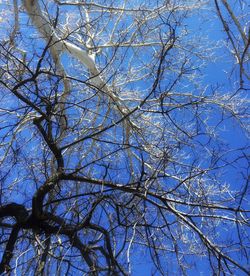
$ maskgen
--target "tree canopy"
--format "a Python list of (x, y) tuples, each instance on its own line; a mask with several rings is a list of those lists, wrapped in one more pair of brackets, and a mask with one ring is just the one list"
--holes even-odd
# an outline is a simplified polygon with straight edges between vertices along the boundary
[(0, 273), (18, 275), (134, 275), (139, 272), (150, 275), (191, 275), (194, 271), (209, 275), (249, 275), (249, 225), (249, 95), (249, 65), (250, 51), (249, 4), (244, 0), (185, 1), (179, 0), (122, 0), (118, 1), (98, 0), (8, 0), (0, 3), (0, 178), (0, 223), (1, 233)]

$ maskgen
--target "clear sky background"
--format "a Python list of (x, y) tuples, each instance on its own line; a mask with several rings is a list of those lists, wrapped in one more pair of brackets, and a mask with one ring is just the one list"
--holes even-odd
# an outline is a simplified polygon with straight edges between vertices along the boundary
[[(239, 73), (232, 55), (226, 46), (227, 40), (221, 23), (216, 15), (214, 10), (202, 9), (203, 10), (193, 12), (192, 16), (185, 20), (182, 24), (186, 24), (186, 28), (193, 40), (202, 38), (207, 41), (206, 47), (213, 49), (214, 60), (208, 62), (204, 65), (200, 64), (197, 69), (197, 74), (200, 74), (200, 81), (203, 87), (207, 87), (205, 93), (209, 94), (216, 89), (221, 94), (229, 92), (232, 93), (238, 89)], [(228, 118), (217, 126), (217, 131), (223, 141), (227, 143), (228, 149), (232, 150), (226, 155), (232, 159), (236, 154), (234, 150), (238, 148), (249, 146), (249, 138), (246, 133), (242, 131), (233, 118)], [(141, 253), (140, 250), (135, 250), (131, 258), (133, 271), (132, 276), (144, 276), (159, 275), (159, 273), (152, 268), (152, 262), (149, 256), (149, 252)], [(225, 170), (224, 174), (220, 176), (221, 180), (229, 184), (232, 190), (234, 190), (243, 185), (242, 173), (241, 168), (243, 169), (247, 166), (246, 159), (239, 159)], [(190, 261), (195, 263), (197, 270), (189, 270), (188, 275), (210, 276), (212, 272), (208, 270), (208, 264), (205, 258), (200, 258), (191, 258)], [(0, 38), (2, 39), (7, 34), (4, 22), (4, 15), (7, 11), (9, 5), (4, 2), (0, 3), (0, 19), (3, 23), (0, 27)], [(8, 194), (9, 198), (16, 202), (23, 203), (30, 207), (31, 203), (31, 196), (27, 204), (27, 193), (19, 193), (15, 192)], [(210, 125), (217, 125), (221, 115), (215, 111), (212, 115)], [(25, 14), (21, 11), (20, 16), (21, 28), (26, 27), (28, 20)], [(248, 90), (243, 90), (238, 92), (247, 100), (249, 100)], [(30, 36), (34, 35), (34, 27), (29, 27), (25, 29)], [(147, 80), (143, 80), (140, 84), (142, 88), (147, 87)], [(25, 187), (25, 191), (31, 193), (29, 183), (27, 181), (27, 187), (21, 183)], [(18, 176), (14, 172), (8, 181), (11, 181)], [(250, 86), (245, 79), (245, 87), (249, 89)], [(28, 137), (30, 133), (28, 128), (24, 135)], [(63, 59), (63, 63), (67, 63), (67, 54)], [(46, 44), (41, 40), (37, 46)], [(174, 271), (175, 267), (169, 267), (169, 271)], [(180, 271), (176, 269), (176, 275), (180, 275)], [(238, 276), (243, 275), (239, 272)], [(70, 71), (72, 67), (68, 66)], [(170, 273), (169, 276), (175, 276)], [(35, 140), (35, 144), (39, 140)], [(204, 152), (200, 152), (201, 156)], [(226, 229), (221, 229), (222, 232)], [(198, 64), (201, 62), (197, 60)]]
[[(207, 86), (207, 92), (216, 88), (221, 92), (221, 94), (235, 91), (238, 89), (239, 75), (239, 71), (230, 51), (226, 46), (228, 43), (227, 37), (223, 29), (223, 27), (214, 10), (205, 9), (198, 12), (194, 12), (192, 17), (191, 17), (186, 20), (187, 28), (191, 35), (195, 34), (199, 40), (199, 37), (207, 37), (207, 41), (214, 49), (214, 62), (209, 62), (204, 66), (200, 67), (200, 71), (203, 84)], [(229, 156), (234, 157), (234, 149), (238, 153), (238, 149), (248, 147), (248, 151), (250, 155), (250, 151), (249, 138), (246, 132), (241, 129), (238, 124), (233, 118), (229, 118), (220, 124), (219, 129), (222, 130), (218, 132), (222, 140), (227, 143), (232, 152)], [(247, 167), (247, 162), (243, 159), (237, 160), (237, 166), (229, 166), (221, 178), (223, 180), (231, 186), (232, 190), (237, 190), (242, 185), (241, 168)], [(131, 274), (134, 276), (144, 276), (161, 275), (152, 268), (152, 261), (147, 255), (138, 253), (138, 256), (133, 261), (135, 271)], [(195, 258), (190, 258), (195, 265), (194, 269), (188, 271), (188, 276), (212, 276), (206, 257), (197, 257)], [(248, 90), (242, 92), (242, 96), (248, 101), (250, 100), (249, 93), (250, 84), (248, 80), (245, 80), (245, 86)], [(213, 118), (214, 122), (220, 119), (216, 114)], [(238, 271), (237, 276), (245, 275), (245, 273)], [(176, 270), (176, 275), (181, 275), (179, 270)], [(170, 272), (174, 270), (173, 267), (169, 267)], [(170, 273), (165, 275), (171, 276), (174, 274)]]

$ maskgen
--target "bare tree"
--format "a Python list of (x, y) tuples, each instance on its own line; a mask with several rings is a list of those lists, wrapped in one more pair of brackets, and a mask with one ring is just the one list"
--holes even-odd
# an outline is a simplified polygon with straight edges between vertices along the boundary
[(230, 51), (234, 55), (235, 62), (238, 66), (240, 85), (240, 89), (249, 88), (247, 84), (250, 80), (249, 69), (249, 62), (250, 56), (249, 52), (250, 42), (249, 12), (249, 5), (244, 1), (232, 1), (223, 0), (219, 1), (215, 0), (216, 11), (221, 22), (224, 30), (227, 37), (227, 44)]
[[(247, 137), (248, 116), (245, 80), (249, 79), (247, 64), (249, 57), (249, 33), (245, 25), (245, 17), (238, 18), (231, 1), (172, 1), (63, 1), (13, 0), (9, 13), (5, 10), (1, 18), (3, 29), (0, 43), (1, 128), (0, 132), (1, 174), (0, 220), (1, 232), (1, 255), (0, 272), (15, 275), (86, 275), (130, 275), (141, 260), (140, 255), (151, 260), (152, 275), (187, 275), (199, 267), (199, 261), (214, 275), (249, 273), (249, 167)], [(212, 14), (217, 13), (239, 64), (240, 70), (239, 83), (226, 94), (218, 84), (215, 88), (204, 81), (202, 68), (214, 60), (217, 52), (208, 40), (191, 27), (199, 15)], [(233, 126), (239, 134), (238, 146), (232, 146), (224, 130)], [(247, 15), (243, 0), (241, 16)]]

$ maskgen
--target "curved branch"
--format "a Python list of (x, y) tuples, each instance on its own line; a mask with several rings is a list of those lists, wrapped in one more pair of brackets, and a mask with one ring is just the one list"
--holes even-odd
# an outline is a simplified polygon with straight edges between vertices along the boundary
[(56, 174), (47, 181), (38, 189), (33, 197), (32, 202), (32, 216), (36, 217), (34, 218), (39, 218), (42, 216), (43, 212), (43, 201), (47, 193), (49, 193), (58, 183), (61, 178), (61, 174), (59, 173), (57, 174)]
[(0, 218), (11, 216), (11, 217), (15, 217), (17, 223), (21, 223), (25, 222), (28, 218), (29, 214), (25, 207), (23, 205), (15, 203), (11, 203), (0, 207)]

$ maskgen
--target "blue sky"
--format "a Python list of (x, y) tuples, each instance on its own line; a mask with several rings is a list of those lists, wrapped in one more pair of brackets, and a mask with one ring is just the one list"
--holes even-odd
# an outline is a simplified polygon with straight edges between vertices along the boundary
[[(204, 10), (192, 12), (192, 16), (182, 22), (186, 27), (188, 34), (185, 42), (188, 46), (188, 39), (197, 40), (197, 48), (189, 46), (194, 52), (198, 51), (203, 47), (207, 47), (202, 58), (192, 55), (187, 55), (191, 72), (196, 74), (197, 79), (192, 81), (193, 74), (188, 75), (176, 86), (177, 92), (199, 94), (202, 87), (204, 91), (204, 96), (211, 95), (216, 91), (215, 95), (222, 95), (229, 92), (237, 103), (237, 96), (241, 95), (247, 101), (249, 97), (246, 91), (241, 91), (237, 94), (234, 94), (238, 87), (239, 72), (230, 51), (225, 47), (226, 37), (221, 24), (216, 16), (215, 11)], [(230, 117), (228, 112), (220, 112), (218, 106), (207, 110), (211, 116), (207, 122), (209, 126), (216, 126), (217, 136), (206, 149), (207, 139), (202, 136), (194, 138), (194, 145), (200, 145), (197, 151), (184, 146), (181, 153), (186, 153), (187, 157), (184, 161), (187, 165), (192, 163), (197, 155), (200, 163), (196, 166), (207, 167), (210, 160), (201, 157), (210, 150), (218, 151), (218, 142), (224, 142), (221, 153), (226, 161), (219, 160), (218, 166), (225, 165), (228, 160), (233, 160), (231, 165), (225, 166), (222, 174), (217, 176), (219, 180), (228, 184), (233, 191), (244, 185), (244, 179), (246, 172), (247, 161), (243, 158), (236, 159), (239, 155), (243, 155), (243, 151), (236, 149), (249, 145), (247, 135), (239, 126), (236, 120)], [(119, 74), (125, 78), (128, 73), (126, 69), (133, 53), (137, 59), (133, 65), (137, 66), (145, 64), (145, 73), (147, 69), (146, 65), (151, 65), (150, 54), (157, 53), (157, 46), (148, 50), (129, 49), (126, 57), (111, 62), (112, 66), (117, 66), (117, 71), (109, 80), (111, 84), (113, 80), (119, 80)], [(34, 126), (30, 126), (22, 133), (20, 142), (26, 141), (29, 147), (25, 148), (23, 143), (20, 148), (24, 147), (23, 154), (35, 167), (37, 161), (40, 165), (50, 159), (42, 146), (35, 147), (43, 140), (38, 135), (34, 136), (30, 142), (30, 130)], [(22, 11), (20, 15), (22, 42), (18, 45), (28, 50), (28, 58), (33, 58), (33, 50), (39, 55), (45, 44), (39, 37), (39, 33), (34, 33), (35, 28), (26, 26), (28, 18)], [(118, 155), (112, 155), (110, 172), (107, 178), (122, 183), (126, 183), (130, 177), (128, 160), (126, 153), (120, 156), (120, 160), (116, 159)], [(36, 190), (35, 181), (25, 180), (27, 181), (18, 183), (11, 194), (6, 194), (4, 200), (12, 198), (15, 202), (24, 203), (27, 207), (31, 206), (31, 194)], [(152, 262), (147, 251), (142, 255), (139, 249), (135, 249), (131, 257), (131, 263), (134, 270), (132, 275), (152, 276)], [(133, 98), (142, 97), (150, 90), (154, 77), (152, 72), (144, 78), (126, 86), (119, 85), (121, 95), (126, 94), (126, 89), (131, 89)], [(86, 70), (81, 70), (83, 65), (67, 53), (62, 56), (62, 63), (71, 77), (79, 76), (80, 81), (85, 81), (87, 74)], [(188, 261), (196, 263), (197, 270), (189, 270), (188, 275), (210, 276), (212, 272), (208, 271), (209, 264), (205, 258), (196, 258), (190, 257)], [(83, 100), (83, 104), (90, 119), (86, 118), (84, 128), (91, 127), (94, 120), (93, 110), (97, 107), (96, 100), (89, 104), (87, 95)], [(115, 138), (117, 142), (123, 139), (124, 125), (112, 128), (100, 137), (107, 139)], [(77, 166), (76, 161), (81, 151), (86, 153), (91, 146), (91, 140), (89, 140), (67, 157), (73, 164), (70, 169)], [(192, 109), (183, 109), (174, 110), (175, 119), (181, 124), (187, 124)], [(162, 87), (156, 91), (156, 95), (164, 90), (176, 75), (174, 70), (170, 73), (166, 70), (167, 74), (163, 75)], [(86, 170), (90, 176), (101, 177), (106, 170), (98, 164)], [(50, 86), (55, 85), (56, 81), (44, 78), (41, 82), (41, 91), (45, 94), (50, 92)], [(183, 56), (173, 56), (182, 52), (174, 49), (169, 56), (175, 70)], [(102, 106), (99, 111), (100, 116), (93, 125), (95, 127), (103, 121), (103, 115), (108, 110), (104, 96)], [(16, 168), (7, 181), (7, 187), (18, 177), (22, 178), (22, 168)], [(82, 83), (75, 82), (72, 91), (76, 93), (69, 98), (73, 102), (84, 93), (78, 89)], [(114, 54), (113, 50), (102, 51), (106, 52), (97, 61), (101, 67)], [(100, 156), (111, 149), (110, 144), (103, 146), (99, 142), (98, 152)], [(90, 151), (80, 165), (85, 165), (93, 159), (96, 153)], [(169, 270), (180, 276), (180, 270), (175, 269), (176, 261), (174, 259), (171, 268), (168, 261), (162, 263), (168, 263)], [(108, 126), (118, 115), (114, 110), (104, 123)], [(153, 134), (145, 127), (145, 137), (154, 143)], [(140, 161), (133, 157), (133, 163), (136, 172), (140, 172)], [(68, 107), (70, 116), (78, 117), (77, 108)], [(36, 61), (40, 57), (36, 56), (30, 63), (31, 67), (36, 65)], [(78, 133), (65, 139), (64, 144), (68, 144), (71, 138), (76, 137)], [(155, 116), (155, 123), (161, 124), (162, 117)], [(219, 232), (234, 236), (235, 232), (229, 233), (221, 228)], [(176, 147), (172, 150), (178, 154), (177, 141), (171, 142)], [(36, 184), (42, 185), (44, 180), (43, 175)], [(111, 65), (104, 74), (113, 73)], [(1, 4), (2, 14), (7, 9), (5, 5)], [(131, 141), (140, 144), (138, 140), (132, 136)], [(47, 55), (44, 64), (48, 65), (50, 61)], [(183, 100), (182, 96), (176, 96), (175, 101)], [(172, 127), (166, 117), (166, 127)], [(168, 181), (168, 185), (177, 185), (174, 181)], [(204, 119), (209, 114), (202, 114), (200, 118)], [(66, 193), (70, 185), (61, 190)], [(120, 48), (118, 52), (123, 54), (124, 48)], [(157, 57), (151, 60), (157, 65)], [(162, 144), (158, 149), (162, 150), (166, 144)], [(31, 37), (36, 38), (29, 45)], [(145, 158), (150, 155), (151, 151), (143, 157)], [(216, 170), (210, 174), (216, 176)], [(219, 124), (222, 115), (224, 120)], [(182, 125), (183, 129), (188, 128), (186, 125)], [(38, 167), (34, 169), (39, 174)], [(6, 24), (2, 25), (6, 31)], [(139, 117), (135, 119), (140, 123)], [(203, 58), (207, 58), (205, 64)], [(180, 139), (184, 139), (180, 133)], [(157, 271), (155, 275), (161, 275)], [(58, 90), (63, 89), (60, 85)], [(132, 102), (131, 107), (136, 105)], [(115, 170), (120, 168), (119, 173)], [(136, 154), (140, 151), (134, 150)], [(183, 171), (183, 175), (188, 174)], [(125, 20), (124, 24), (129, 23)]]

